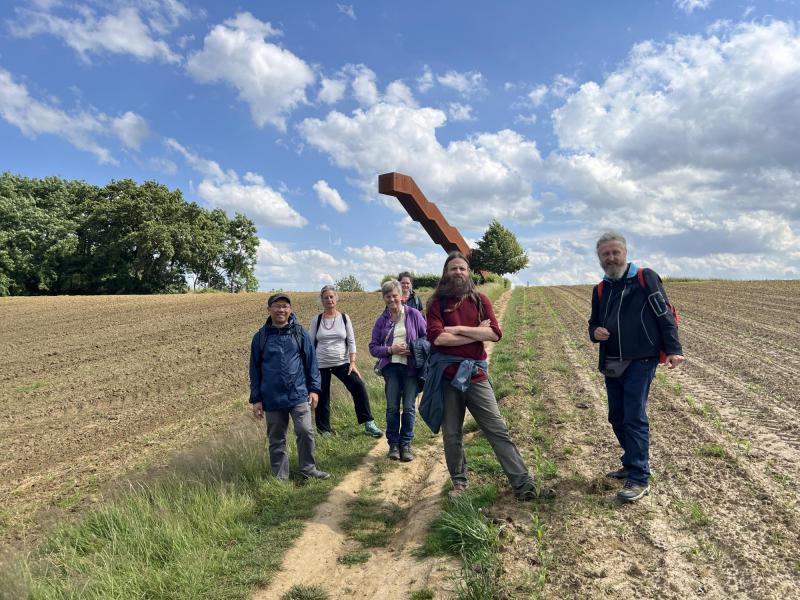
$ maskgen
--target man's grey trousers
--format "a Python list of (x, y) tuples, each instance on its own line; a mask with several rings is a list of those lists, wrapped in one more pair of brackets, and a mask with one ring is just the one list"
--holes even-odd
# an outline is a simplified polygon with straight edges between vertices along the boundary
[(454, 484), (467, 482), (467, 465), (463, 445), (463, 425), (465, 409), (469, 410), (492, 447), (497, 458), (516, 495), (534, 489), (535, 485), (517, 448), (510, 437), (507, 425), (500, 413), (493, 390), (489, 382), (485, 381), (471, 384), (465, 392), (461, 392), (451, 386), (449, 380), (443, 380), (443, 419), (442, 424), (444, 452), (449, 473)]
[(315, 470), (315, 439), (311, 415), (311, 409), (307, 401), (286, 410), (265, 412), (267, 424), (267, 432), (269, 447), (270, 462), (273, 475), (284, 481), (288, 480), (289, 474), (289, 463), (286, 445), (286, 438), (290, 415), (293, 422), (297, 443), (299, 467), (301, 476), (310, 476)]

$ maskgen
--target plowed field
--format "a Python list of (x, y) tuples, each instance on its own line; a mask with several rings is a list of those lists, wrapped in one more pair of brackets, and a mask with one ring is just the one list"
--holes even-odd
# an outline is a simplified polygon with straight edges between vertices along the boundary
[(601, 474), (617, 466), (620, 452), (605, 417), (605, 394), (602, 379), (596, 371), (596, 350), (586, 337), (592, 287), (580, 286), (526, 289), (526, 305), (541, 329), (540, 352), (544, 365), (543, 394), (549, 411), (557, 417), (551, 431), (559, 460), (560, 497), (549, 512), (549, 538), (553, 555), (546, 597), (600, 597), (637, 590), (641, 597), (783, 598), (800, 596), (800, 510), (797, 487), (800, 482), (800, 282), (667, 282), (667, 291), (681, 318), (679, 330), (687, 361), (678, 371), (660, 370), (650, 395), (652, 494), (633, 506), (621, 506), (612, 500), (615, 489)]
[[(229, 430), (238, 419), (247, 418), (248, 368), (250, 338), (266, 319), (265, 294), (210, 294), (174, 296), (19, 298), (0, 299), (0, 406), (0, 537), (20, 535), (52, 510), (56, 514), (91, 502), (94, 494), (121, 473), (167, 461), (177, 451)], [(355, 326), (361, 372), (369, 372), (371, 363), (367, 348), (372, 325), (384, 305), (378, 294), (342, 294), (338, 306), (350, 315)], [(293, 294), (293, 307), (304, 327), (319, 310), (316, 293)]]

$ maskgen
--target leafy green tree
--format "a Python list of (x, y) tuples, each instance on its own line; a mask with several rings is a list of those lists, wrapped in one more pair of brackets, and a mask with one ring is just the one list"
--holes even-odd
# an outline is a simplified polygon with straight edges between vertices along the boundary
[(470, 259), (473, 272), (487, 271), (500, 275), (517, 272), (524, 268), (528, 265), (528, 258), (514, 234), (495, 220), (493, 220), (481, 239), (477, 243), (477, 248), (473, 249)]
[(229, 222), (224, 243), (224, 251), (222, 257), (222, 265), (228, 276), (228, 284), (230, 292), (249, 291), (256, 291), (259, 286), (254, 274), (258, 244), (255, 224), (242, 214), (237, 213), (235, 217)]
[(347, 292), (363, 292), (364, 290), (362, 285), (355, 276), (351, 274), (344, 277), (335, 282), (335, 287), (338, 291)]

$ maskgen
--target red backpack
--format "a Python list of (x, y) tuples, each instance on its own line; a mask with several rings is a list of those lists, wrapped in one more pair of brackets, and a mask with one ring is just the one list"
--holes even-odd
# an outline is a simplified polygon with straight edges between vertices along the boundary
[[(643, 268), (637, 268), (637, 278), (642, 289), (646, 289), (646, 284), (644, 279)], [(679, 319), (677, 311), (672, 303), (668, 302), (667, 305), (673, 316), (677, 326), (679, 323)], [(602, 280), (597, 284), (598, 300), (602, 298), (604, 284), (604, 280)], [(659, 364), (665, 364), (667, 355), (662, 349), (659, 354)]]

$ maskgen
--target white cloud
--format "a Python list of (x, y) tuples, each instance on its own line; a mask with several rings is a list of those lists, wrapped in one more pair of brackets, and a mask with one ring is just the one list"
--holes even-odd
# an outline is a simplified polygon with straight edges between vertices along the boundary
[(534, 87), (528, 94), (528, 98), (533, 106), (537, 107), (541, 105), (549, 91), (549, 87), (543, 84), (539, 84)]
[(330, 186), (325, 180), (318, 180), (313, 186), (314, 189), (323, 205), (329, 205), (338, 212), (343, 213), (348, 211), (348, 205), (342, 198), (338, 191)]
[(322, 102), (328, 104), (335, 104), (344, 96), (347, 86), (347, 82), (340, 79), (335, 79), (323, 78), (321, 82), (321, 87), (317, 97), (318, 102)]
[(424, 65), (423, 75), (417, 78), (417, 89), (422, 93), (426, 92), (434, 86), (434, 76), (429, 66), (428, 65)]
[(376, 74), (370, 69), (362, 64), (357, 65), (346, 65), (342, 71), (351, 78), (351, 84), (354, 95), (356, 99), (361, 105), (370, 106), (378, 102), (380, 96), (376, 84)]
[(451, 70), (442, 75), (435, 76), (438, 83), (444, 86), (455, 90), (464, 96), (468, 96), (485, 91), (484, 77), (481, 73), (476, 71), (460, 72)]
[(125, 146), (139, 151), (143, 142), (150, 135), (150, 130), (147, 121), (141, 116), (130, 111), (128, 111), (121, 116), (112, 120), (112, 126), (117, 135)]
[(400, 80), (397, 80), (392, 82), (387, 86), (384, 97), (384, 101), (391, 104), (400, 104), (415, 108), (417, 105), (412, 92), (408, 86)]
[(515, 117), (514, 122), (519, 123), (526, 125), (532, 125), (537, 123), (538, 119), (537, 114), (523, 115), (520, 114)]
[(353, 20), (357, 19), (354, 9), (354, 7), (351, 3), (350, 5), (346, 4), (337, 3), (337, 8), (338, 12), (345, 15)]
[(233, 170), (224, 171), (217, 162), (203, 158), (185, 148), (173, 138), (165, 141), (167, 147), (181, 154), (190, 166), (204, 176), (197, 189), (199, 195), (210, 204), (230, 212), (241, 212), (258, 224), (264, 226), (302, 227), (309, 222), (291, 207), (281, 194), (268, 185), (262, 176), (248, 171), (242, 178)]
[[(153, 0), (141, 3), (141, 7), (123, 4), (115, 11), (99, 16), (92, 7), (85, 4), (53, 4), (32, 9), (20, 8), (16, 10), (16, 19), (10, 23), (12, 33), (18, 37), (29, 38), (39, 34), (49, 34), (60, 38), (87, 62), (91, 53), (129, 54), (142, 61), (159, 60), (170, 63), (179, 63), (181, 58), (169, 48), (167, 42), (157, 37), (177, 25), (182, 18), (188, 18), (190, 12), (179, 2), (168, 0), (160, 2)], [(55, 11), (63, 7), (71, 14), (66, 16)]]
[(101, 112), (76, 111), (69, 113), (48, 103), (37, 100), (30, 95), (26, 86), (16, 82), (9, 72), (0, 67), (0, 116), (11, 124), (19, 128), (24, 135), (33, 138), (41, 134), (48, 134), (61, 137), (77, 148), (92, 153), (102, 163), (116, 163), (111, 151), (97, 141), (98, 137), (118, 136), (125, 145), (135, 149), (139, 148), (148, 131), (147, 123), (142, 117), (130, 111), (117, 118), (113, 118)]
[(475, 135), (463, 140), (454, 140), (444, 147), (436, 138), (436, 130), (446, 123), (445, 112), (430, 108), (417, 108), (380, 102), (366, 110), (358, 108), (350, 117), (334, 110), (324, 119), (305, 119), (298, 127), (305, 140), (316, 148), (328, 154), (338, 167), (356, 170), (360, 178), (356, 182), (369, 198), (375, 198), (375, 173), (398, 171), (411, 174), (429, 199), (437, 204), (451, 223), (483, 231), (491, 219), (510, 219), (531, 224), (539, 221), (538, 203), (532, 195), (532, 181), (541, 170), (541, 158), (535, 143), (510, 130)]
[(265, 40), (282, 34), (269, 23), (261, 21), (248, 12), (243, 12), (217, 26), (205, 37), (203, 49), (191, 55), (187, 63), (187, 72), (197, 80), (204, 83), (226, 82), (237, 89), (240, 98), (249, 105), (253, 120), (260, 128), (268, 123), (283, 131), (286, 127), (286, 115), (299, 104), (306, 102), (305, 88), (314, 82), (315, 77), (312, 70), (306, 63), (291, 52)]
[(564, 105), (553, 112), (553, 123), (561, 148), (546, 159), (550, 180), (568, 190), (568, 201), (583, 201), (598, 225), (628, 229), (655, 238), (649, 244), (655, 251), (664, 250), (659, 244), (671, 244), (670, 255), (689, 247), (696, 254), (742, 254), (744, 262), (781, 255), (797, 258), (800, 209), (797, 200), (800, 189), (800, 121), (797, 116), (800, 105), (800, 38), (793, 24), (777, 21), (767, 23), (717, 24), (705, 35), (680, 36), (665, 44), (647, 42), (634, 46), (627, 60), (600, 82), (586, 82), (568, 96)]
[(709, 8), (713, 0), (675, 0), (674, 4), (679, 9), (690, 15), (693, 11), (698, 9), (703, 10)]
[(449, 116), (452, 121), (473, 121), (475, 118), (472, 113), (472, 106), (459, 103), (448, 103), (448, 112)]

